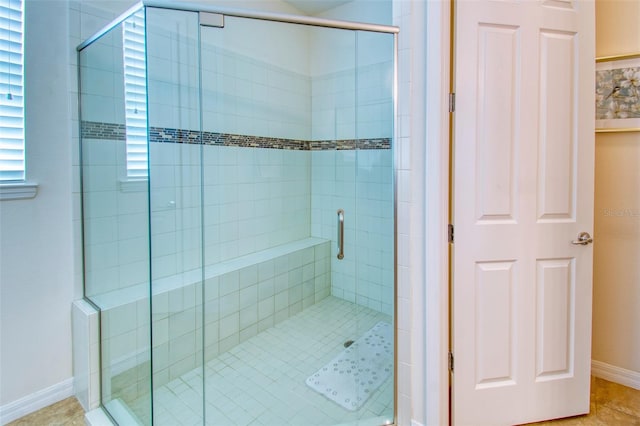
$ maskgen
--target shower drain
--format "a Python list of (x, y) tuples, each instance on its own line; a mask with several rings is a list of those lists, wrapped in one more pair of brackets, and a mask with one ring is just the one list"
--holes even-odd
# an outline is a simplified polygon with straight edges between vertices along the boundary
[(342, 345), (346, 348), (347, 348), (353, 344), (354, 342), (353, 340), (349, 340), (347, 341)]

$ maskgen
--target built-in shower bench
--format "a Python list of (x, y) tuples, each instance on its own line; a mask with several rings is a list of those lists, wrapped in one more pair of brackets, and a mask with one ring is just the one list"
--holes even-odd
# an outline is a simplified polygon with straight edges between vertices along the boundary
[[(140, 362), (148, 359), (149, 346), (143, 340), (151, 319), (154, 356), (154, 383), (165, 383), (196, 367), (202, 355), (204, 334), (204, 360), (211, 359), (243, 341), (299, 312), (330, 294), (330, 240), (309, 237), (205, 267), (204, 272), (199, 269), (153, 280), (151, 310), (149, 315), (149, 290), (145, 284), (118, 290), (91, 298), (101, 308), (103, 348), (108, 348), (108, 353), (103, 355), (103, 367), (111, 368), (110, 377), (140, 366)], [(119, 389), (111, 389), (115, 397)]]
[[(322, 255), (318, 260), (328, 258), (330, 254), (329, 241), (321, 238), (311, 237), (294, 241), (211, 265), (204, 268), (205, 296), (209, 292), (215, 293), (215, 287), (220, 284), (219, 279), (234, 279), (225, 275), (237, 273), (244, 276), (244, 282), (238, 276), (240, 289), (252, 284), (254, 275), (262, 270), (262, 278), (276, 276), (305, 265), (315, 264), (317, 247)], [(202, 280), (201, 271), (197, 269), (169, 277), (153, 280), (153, 292), (154, 296), (170, 292), (178, 288), (184, 287), (184, 283), (197, 283)], [(281, 259), (276, 270), (275, 259)], [(273, 262), (273, 272), (271, 268), (269, 262)], [(285, 263), (283, 257), (288, 256)], [(329, 267), (328, 263), (324, 266)]]
[[(235, 258), (205, 267), (204, 280), (214, 280), (222, 275), (274, 260), (280, 257), (304, 251), (306, 249), (319, 247), (329, 243), (329, 240), (313, 237), (308, 237)], [(148, 300), (149, 290), (146, 284), (143, 283), (89, 297), (103, 312), (135, 301)], [(178, 274), (153, 280), (153, 297), (181, 289), (186, 286), (199, 283), (202, 279), (202, 272), (199, 268)], [(329, 256), (330, 247), (326, 246), (327, 254), (325, 258)]]

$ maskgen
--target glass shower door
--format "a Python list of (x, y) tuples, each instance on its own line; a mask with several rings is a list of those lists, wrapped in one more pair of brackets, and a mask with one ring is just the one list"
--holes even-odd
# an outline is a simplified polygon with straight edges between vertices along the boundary
[[(359, 43), (378, 43), (380, 39), (361, 36), (354, 31), (200, 13), (200, 43), (203, 233), (204, 407), (206, 424), (338, 424), (359, 421), (363, 424), (380, 424), (394, 420), (393, 291), (393, 206), (391, 149), (392, 119), (393, 44), (374, 45), (359, 55)], [(384, 113), (386, 126), (377, 122)], [(374, 56), (376, 48), (385, 59)], [(371, 93), (359, 95), (360, 88)]]

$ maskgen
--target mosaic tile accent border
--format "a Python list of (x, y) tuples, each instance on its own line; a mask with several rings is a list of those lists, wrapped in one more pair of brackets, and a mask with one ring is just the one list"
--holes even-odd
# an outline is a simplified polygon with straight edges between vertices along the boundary
[(210, 132), (202, 132), (202, 142), (200, 139), (200, 131), (152, 127), (150, 129), (150, 141), (158, 143), (176, 143), (199, 144), (225, 146), (280, 149), (297, 150), (309, 150), (309, 141), (278, 138)]
[(101, 122), (83, 121), (81, 127), (81, 134), (82, 138), (95, 139), (122, 140), (126, 140), (126, 129), (124, 124), (105, 123)]
[[(324, 140), (314, 141), (222, 133), (158, 127), (151, 127), (149, 130), (151, 143), (175, 143), (260, 148), (313, 151), (324, 150), (391, 149), (391, 138), (354, 139), (336, 140)], [(126, 140), (126, 133), (124, 125), (97, 122), (83, 121), (81, 128), (82, 138), (116, 140)]]
[(339, 140), (331, 140), (309, 141), (310, 146), (310, 150), (350, 150), (357, 149), (361, 150), (368, 149), (390, 149), (391, 145), (391, 138), (376, 138), (374, 139), (361, 139)]

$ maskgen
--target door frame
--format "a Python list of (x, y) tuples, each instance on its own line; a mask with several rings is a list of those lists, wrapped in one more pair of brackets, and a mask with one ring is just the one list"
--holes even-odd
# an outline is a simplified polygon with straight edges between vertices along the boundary
[[(425, 403), (425, 425), (446, 425), (450, 423), (450, 375), (448, 367), (449, 338), (451, 321), (450, 314), (450, 258), (448, 238), (448, 226), (450, 219), (451, 172), (453, 161), (450, 148), (451, 132), (451, 115), (449, 111), (449, 97), (452, 81), (452, 64), (454, 56), (453, 21), (453, 10), (454, 0), (425, 1), (425, 14), (421, 17), (424, 30), (424, 50), (417, 52), (413, 59), (423, 56), (425, 73), (424, 92), (424, 139), (416, 137), (411, 148), (421, 144), (425, 145), (422, 166), (424, 173), (420, 178), (424, 185), (425, 200), (418, 208), (422, 210), (424, 232), (421, 236), (424, 240), (424, 252), (411, 255), (413, 265), (423, 265), (424, 293), (422, 299), (414, 302), (416, 308), (424, 310), (424, 334), (417, 337), (418, 330), (413, 332), (414, 341), (423, 342), (425, 366), (425, 380), (422, 399)], [(419, 285), (413, 282), (412, 286), (415, 291)], [(420, 398), (420, 392), (415, 396)]]

